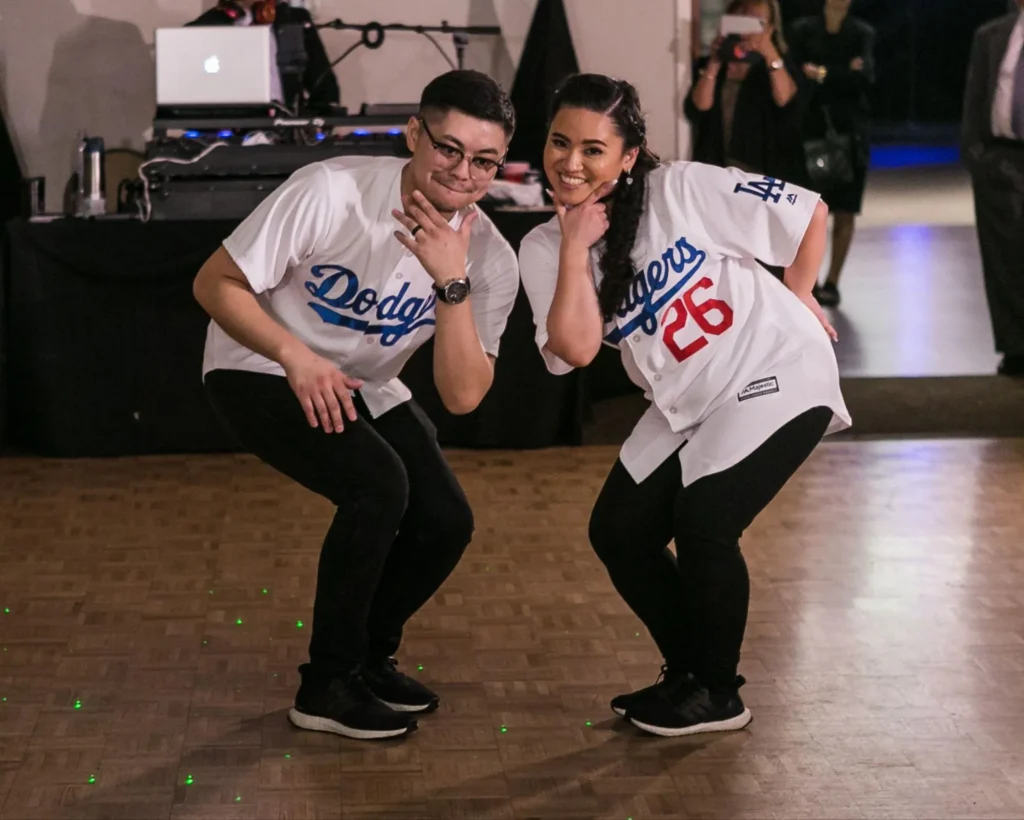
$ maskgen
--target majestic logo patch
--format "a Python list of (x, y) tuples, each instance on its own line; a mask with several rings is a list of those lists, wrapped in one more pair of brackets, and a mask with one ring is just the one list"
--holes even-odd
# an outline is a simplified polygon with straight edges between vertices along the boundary
[(392, 346), (402, 338), (421, 327), (435, 324), (434, 309), (437, 296), (432, 293), (426, 298), (407, 296), (410, 286), (406, 281), (397, 294), (381, 298), (373, 288), (361, 289), (358, 275), (351, 270), (338, 265), (317, 265), (310, 270), (314, 279), (304, 283), (306, 289), (315, 300), (306, 303), (325, 323), (361, 332), (365, 335), (379, 335), (383, 346)]
[(742, 402), (754, 398), (779, 392), (779, 387), (777, 377), (769, 377), (754, 381), (746, 386), (738, 395), (738, 401)]

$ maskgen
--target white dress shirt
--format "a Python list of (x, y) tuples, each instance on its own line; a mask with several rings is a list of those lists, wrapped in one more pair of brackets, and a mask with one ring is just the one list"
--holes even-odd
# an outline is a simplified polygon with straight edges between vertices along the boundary
[(992, 113), (992, 127), (993, 135), (1000, 138), (1024, 140), (1024, 134), (1015, 134), (1012, 125), (1012, 111), (1015, 89), (1015, 75), (1024, 45), (1024, 11), (1022, 11), (1012, 32), (1007, 51), (1001, 64)]
[[(640, 483), (680, 447), (683, 485), (737, 464), (791, 419), (814, 407), (825, 406), (834, 410), (829, 433), (850, 426), (851, 421), (840, 390), (838, 369), (831, 341), (815, 316), (787, 287), (757, 263), (791, 266), (820, 197), (811, 191), (767, 177), (691, 162), (670, 162), (647, 176), (646, 203), (632, 254), (637, 273), (623, 306), (604, 327), (605, 342), (620, 349), (627, 374), (652, 403), (623, 446), (619, 457), (635, 482)], [(551, 373), (564, 374), (573, 368), (547, 349), (547, 318), (557, 285), (560, 231), (557, 218), (531, 231), (520, 245), (520, 272), (535, 318), (536, 342)], [(601, 280), (596, 247), (591, 260), (597, 286)]]
[[(348, 375), (365, 381), (360, 393), (374, 418), (412, 397), (398, 377), (412, 353), (434, 334), (436, 297), (432, 279), (415, 256), (396, 240), (394, 230), (405, 230), (390, 212), (401, 209), (401, 172), (407, 160), (390, 157), (345, 156), (314, 163), (298, 171), (255, 209), (222, 244), (241, 270), (265, 312), (314, 351), (334, 363)], [(519, 278), (515, 252), (482, 211), (472, 227), (467, 262), (471, 306), (483, 350), (497, 357), (500, 339), (518, 292)], [(280, 365), (239, 344), (213, 321), (209, 324), (202, 374), (218, 368), (285, 375)], [(449, 223), (457, 230), (463, 217), (457, 213)]]

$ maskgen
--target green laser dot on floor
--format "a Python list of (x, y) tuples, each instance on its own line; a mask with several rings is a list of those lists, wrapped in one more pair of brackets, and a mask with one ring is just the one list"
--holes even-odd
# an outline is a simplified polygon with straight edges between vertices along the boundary
[(297, 619), (296, 624), (296, 628), (302, 629), (304, 625), (303, 621)]
[(288, 753), (287, 753), (284, 755), (285, 759), (290, 759), (291, 757), (292, 756)]
[(241, 618), (237, 618), (236, 621), (236, 625), (242, 625), (243, 623), (243, 619)]
[(194, 782), (193, 776), (190, 774), (188, 774), (185, 780), (185, 784), (188, 785), (192, 785)]
[(268, 593), (268, 589), (267, 588), (263, 588), (262, 590), (262, 594), (265, 595), (269, 594)]
[(418, 671), (423, 671), (424, 669), (424, 667), (421, 663), (417, 668)]
[(588, 720), (585, 724), (587, 727), (591, 727), (592, 726), (592, 722)]
[(500, 728), (500, 732), (502, 733), (506, 733), (507, 731), (507, 727), (504, 725), (503, 724)]
[(74, 709), (78, 710), (82, 708), (82, 704), (81, 700), (76, 699), (75, 703), (74, 704)]
[(238, 794), (235, 798), (235, 802), (238, 803), (239, 803), (242, 801), (242, 797), (239, 795)]
[(97, 779), (95, 775), (91, 775), (88, 779), (87, 783), (91, 784), (95, 784)]
[(4, 609), (4, 614), (10, 614), (10, 609), (6, 607)]

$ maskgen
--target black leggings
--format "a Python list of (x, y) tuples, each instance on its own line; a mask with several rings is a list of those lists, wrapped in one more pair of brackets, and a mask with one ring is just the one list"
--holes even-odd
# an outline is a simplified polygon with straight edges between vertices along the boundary
[[(671, 670), (694, 673), (712, 692), (734, 689), (749, 601), (749, 575), (738, 543), (743, 532), (776, 495), (821, 440), (833, 415), (829, 408), (819, 407), (805, 412), (775, 432), (765, 443), (735, 466), (682, 487), (680, 460), (673, 455), (638, 486), (619, 460), (613, 467), (594, 507), (590, 523), (590, 541), (607, 568), (616, 589), (649, 630)], [(674, 537), (677, 557), (667, 547)]]
[(474, 523), (469, 503), (437, 444), (436, 430), (416, 403), (408, 401), (373, 420), (359, 395), (354, 396), (359, 420), (345, 420), (344, 432), (329, 434), (308, 424), (303, 410), (284, 377), (241, 371), (217, 370), (208, 374), (204, 382), (214, 407), (241, 445), (271, 466), (308, 489), (329, 499), (337, 508), (321, 549), (310, 648), (310, 673), (320, 678), (341, 675), (370, 656), (392, 656), (400, 644), (404, 624), (437, 590), (453, 570), (473, 537)]

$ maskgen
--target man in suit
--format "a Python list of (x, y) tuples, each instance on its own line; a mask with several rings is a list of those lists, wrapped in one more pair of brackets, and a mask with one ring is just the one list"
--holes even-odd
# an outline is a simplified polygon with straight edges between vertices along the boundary
[(976, 217), (988, 300), (997, 350), (1004, 355), (998, 373), (1010, 376), (1024, 377), (1024, 0), (1017, 0), (1018, 7), (1008, 15), (982, 26), (975, 34), (966, 88), (962, 132), (963, 154), (973, 180)]
[(282, 78), (284, 96), (289, 103), (300, 99), (309, 107), (320, 108), (340, 104), (340, 90), (322, 41), (309, 13), (306, 9), (291, 6), (282, 0), (219, 0), (218, 4), (188, 24), (188, 26), (236, 26), (270, 24), (276, 28), (280, 42), (284, 27), (299, 25), (304, 27), (302, 40), (304, 45), (306, 62), (301, 78), (291, 76), (289, 72), (285, 72)]

